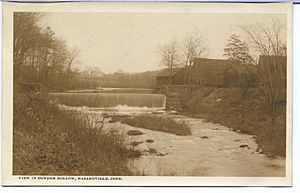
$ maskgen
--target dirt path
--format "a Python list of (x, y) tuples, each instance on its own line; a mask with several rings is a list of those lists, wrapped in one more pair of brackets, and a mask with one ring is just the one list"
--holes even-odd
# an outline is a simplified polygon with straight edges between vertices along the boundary
[[(144, 134), (135, 136), (129, 136), (129, 142), (142, 142), (135, 147), (143, 152), (143, 156), (139, 158), (130, 160), (130, 167), (137, 172), (144, 175), (156, 175), (211, 176), (285, 176), (285, 159), (281, 158), (272, 159), (268, 158), (263, 154), (256, 152), (257, 146), (252, 136), (238, 133), (232, 131), (228, 128), (221, 125), (204, 121), (200, 119), (196, 119), (179, 115), (170, 115), (179, 121), (184, 120), (192, 129), (192, 136), (179, 136), (167, 133), (138, 128)], [(119, 123), (112, 123), (125, 133), (130, 130), (137, 128)]]

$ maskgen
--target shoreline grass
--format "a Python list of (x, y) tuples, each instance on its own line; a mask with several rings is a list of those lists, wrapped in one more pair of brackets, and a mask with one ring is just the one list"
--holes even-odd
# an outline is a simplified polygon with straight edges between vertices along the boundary
[(160, 131), (182, 136), (191, 135), (191, 130), (190, 128), (185, 122), (179, 123), (170, 118), (166, 118), (153, 115), (138, 115), (140, 116), (129, 117), (121, 119), (120, 122), (123, 123), (130, 125), (130, 126), (139, 127), (151, 130)]
[(133, 174), (127, 166), (128, 159), (132, 156), (132, 152), (126, 146), (125, 142), (125, 137), (118, 133), (106, 132), (102, 130), (102, 124), (91, 124), (93, 120), (86, 118), (81, 118), (77, 115), (73, 113), (61, 111), (54, 104), (50, 104), (47, 99), (35, 96), (30, 96), (23, 94), (14, 94), (14, 101), (13, 139), (13, 175), (100, 175), (104, 176), (109, 175), (127, 176)]
[[(240, 99), (240, 89), (227, 89), (221, 88), (209, 90), (201, 89), (192, 93), (185, 102), (185, 111), (188, 116), (199, 118), (203, 118), (214, 123), (219, 123), (232, 129), (235, 131), (256, 136), (255, 139), (260, 149), (269, 157), (280, 156), (286, 157), (286, 104), (278, 104), (278, 115), (275, 123), (272, 127), (271, 118), (267, 112), (267, 108), (263, 97), (258, 89), (249, 89), (247, 99), (243, 105)], [(223, 100), (221, 102), (215, 101), (219, 98)]]

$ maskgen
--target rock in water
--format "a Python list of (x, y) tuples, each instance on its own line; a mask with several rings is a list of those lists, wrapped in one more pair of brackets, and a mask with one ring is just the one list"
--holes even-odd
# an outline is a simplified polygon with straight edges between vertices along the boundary
[(143, 133), (141, 131), (137, 130), (129, 130), (127, 133), (127, 135), (142, 135)]
[(153, 143), (155, 141), (151, 139), (147, 139), (146, 142), (149, 143)]
[(132, 142), (131, 143), (132, 146), (137, 146), (142, 143), (144, 142), (138, 141), (140, 142), (136, 141), (134, 141)]
[(238, 147), (243, 148), (247, 148), (250, 147), (246, 144), (242, 144)]

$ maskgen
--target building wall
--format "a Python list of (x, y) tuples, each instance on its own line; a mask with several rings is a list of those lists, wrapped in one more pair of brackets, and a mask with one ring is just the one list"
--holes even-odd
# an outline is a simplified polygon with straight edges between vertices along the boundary
[(185, 73), (184, 69), (182, 69), (176, 73), (173, 77), (172, 81), (173, 85), (183, 85), (184, 83), (184, 79)]
[[(256, 76), (256, 66), (248, 66), (247, 69), (239, 63), (235, 61), (226, 60), (202, 59), (196, 61), (192, 68), (192, 84), (196, 84), (204, 86), (228, 87), (240, 87), (242, 83), (240, 78), (244, 78), (251, 79), (247, 77)], [(249, 71), (253, 72), (253, 74), (250, 74)]]
[[(249, 80), (250, 73), (242, 66), (238, 62), (234, 61), (225, 60), (205, 59), (196, 60), (193, 66), (187, 69), (182, 68), (173, 75), (172, 80), (172, 85), (195, 85), (204, 86), (225, 87), (237, 87), (241, 86), (242, 82), (242, 78)], [(163, 86), (165, 85), (169, 85), (169, 77), (165, 75), (166, 76), (161, 76), (157, 77), (157, 87)], [(251, 66), (251, 71), (256, 70), (256, 66)], [(253, 73), (256, 75), (256, 72)]]
[(236, 69), (232, 68), (227, 68), (226, 70), (225, 68), (223, 75), (224, 73), (223, 80), (223, 86), (226, 87), (238, 87), (240, 84), (240, 75), (238, 71)]
[(258, 64), (257, 71), (257, 75), (259, 83), (260, 84), (264, 84), (265, 81), (270, 81), (267, 79), (271, 78), (273, 79), (277, 78), (280, 79), (282, 83), (286, 83), (286, 79), (287, 77), (286, 72), (287, 64), (286, 57), (282, 57), (276, 56), (278, 57), (266, 56), (261, 56)]
[(194, 84), (206, 86), (223, 86), (223, 71), (220, 71), (217, 67), (216, 65), (202, 64), (197, 64), (193, 66), (191, 72), (192, 80), (192, 84)]

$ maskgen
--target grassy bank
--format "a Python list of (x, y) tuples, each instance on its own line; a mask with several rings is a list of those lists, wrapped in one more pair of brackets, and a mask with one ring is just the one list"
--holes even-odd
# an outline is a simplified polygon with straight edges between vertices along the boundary
[(286, 106), (284, 101), (276, 105), (278, 108), (277, 117), (274, 125), (272, 125), (271, 117), (268, 112), (268, 107), (263, 96), (258, 89), (249, 89), (245, 102), (241, 102), (241, 96), (240, 89), (236, 88), (220, 88), (218, 89), (206, 88), (190, 93), (183, 103), (185, 106), (184, 108), (186, 112), (193, 116), (207, 119), (209, 121), (220, 123), (236, 131), (257, 136), (256, 140), (259, 146), (266, 154), (271, 156), (276, 155), (285, 156), (286, 142)]
[(13, 147), (13, 174), (16, 175), (132, 175), (127, 166), (127, 160), (130, 155), (130, 151), (126, 149), (124, 142), (124, 137), (116, 133), (106, 132), (102, 130), (102, 124), (91, 124), (92, 119), (85, 117), (80, 117), (73, 113), (62, 112), (54, 104), (49, 104), (47, 99), (23, 94), (14, 94)]
[(180, 123), (177, 122), (172, 119), (168, 118), (161, 117), (153, 115), (140, 115), (138, 116), (132, 117), (128, 117), (121, 120), (121, 122), (135, 127), (139, 127), (147, 129), (159, 131), (166, 132), (178, 135), (186, 136), (187, 135), (191, 135), (191, 132), (189, 127), (184, 122)]

